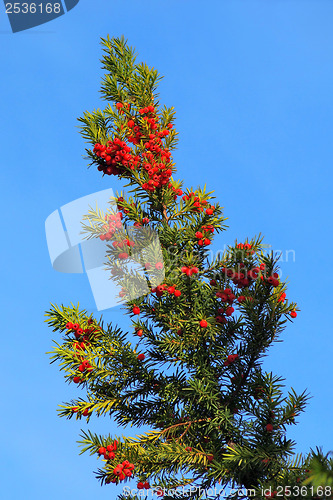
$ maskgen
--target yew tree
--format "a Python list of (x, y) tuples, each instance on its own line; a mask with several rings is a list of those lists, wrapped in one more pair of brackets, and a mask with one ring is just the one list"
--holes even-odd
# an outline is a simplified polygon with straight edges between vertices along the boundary
[[(116, 193), (107, 210), (89, 210), (82, 225), (87, 238), (98, 238), (106, 244), (105, 270), (120, 287), (119, 298), (132, 326), (125, 331), (113, 323), (106, 324), (78, 306), (53, 305), (47, 313), (47, 323), (58, 335), (51, 354), (52, 362), (58, 362), (66, 381), (80, 388), (83, 396), (62, 404), (59, 411), (61, 417), (90, 420), (91, 415), (108, 416), (118, 425), (149, 429), (133, 436), (114, 435), (100, 436), (89, 430), (82, 430), (81, 447), (99, 460), (98, 478), (102, 485), (112, 483), (131, 486), (116, 498), (140, 498), (143, 492), (166, 498), (212, 498), (220, 498), (222, 489), (230, 492), (222, 498), (272, 498), (278, 494), (278, 487), (299, 488), (299, 494), (293, 493), (292, 498), (312, 498), (310, 490), (300, 492), (301, 487), (309, 478), (309, 457), (294, 456), (294, 441), (287, 438), (287, 427), (295, 425), (297, 416), (304, 410), (308, 396), (286, 389), (282, 378), (264, 370), (262, 365), (271, 345), (279, 340), (287, 324), (297, 317), (297, 305), (288, 298), (286, 284), (281, 280), (276, 256), (265, 251), (261, 236), (237, 242), (211, 258), (212, 240), (226, 229), (222, 208), (206, 188), (186, 187), (176, 177), (176, 168), (172, 154), (177, 145), (174, 108), (161, 105), (157, 91), (161, 77), (157, 70), (137, 61), (135, 53), (123, 38), (102, 39), (104, 76), (100, 90), (107, 107), (84, 113), (79, 119), (82, 135), (88, 143), (86, 151), (91, 166), (107, 180), (123, 179), (130, 191)], [(141, 265), (141, 274), (130, 266), (133, 259)], [(146, 293), (139, 293), (142, 283), (147, 287)], [(237, 496), (229, 488), (239, 488)]]

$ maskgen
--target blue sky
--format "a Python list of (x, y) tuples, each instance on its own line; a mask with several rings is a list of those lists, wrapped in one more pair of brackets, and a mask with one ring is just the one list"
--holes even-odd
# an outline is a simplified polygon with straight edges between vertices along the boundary
[[(0, 5), (1, 73), (1, 163), (0, 176), (3, 212), (1, 257), (2, 267), (2, 409), (1, 413), (3, 469), (2, 498), (12, 500), (20, 495), (29, 500), (69, 498), (76, 494), (80, 499), (113, 497), (112, 489), (101, 489), (92, 472), (98, 465), (94, 457), (79, 456), (76, 441), (83, 423), (58, 419), (56, 412), (57, 404), (75, 395), (75, 388), (65, 385), (56, 365), (51, 365), (45, 352), (50, 350), (52, 335), (43, 322), (43, 315), (50, 303), (78, 303), (92, 311), (94, 303), (86, 276), (56, 273), (51, 267), (44, 232), (44, 222), (49, 214), (66, 203), (101, 189), (121, 187), (115, 178), (103, 178), (83, 160), (84, 142), (76, 128), (76, 120), (83, 112), (103, 105), (99, 97), (101, 48), (99, 37), (124, 35), (137, 50), (140, 58), (166, 75), (160, 87), (161, 101), (177, 110), (177, 129), (180, 135), (179, 147), (174, 156), (178, 167), (178, 175), (188, 187), (207, 184), (224, 207), (230, 229), (217, 238), (215, 248), (262, 233), (273, 249), (283, 251), (282, 272), (289, 281), (288, 296), (297, 302), (301, 311), (293, 325), (289, 324), (282, 338), (285, 342), (274, 345), (265, 363), (266, 369), (286, 378), (286, 385), (300, 392), (307, 388), (313, 397), (297, 426), (290, 430), (288, 436), (297, 440), (297, 452), (305, 452), (319, 444), (326, 451), (333, 450), (331, 360), (333, 347), (331, 317), (332, 180), (333, 140), (332, 120), (333, 110), (333, 4), (329, 1), (256, 1), (138, 0), (81, 2), (73, 10), (48, 24), (20, 33), (11, 33), (4, 6)], [(111, 421), (91, 419), (89, 428), (100, 433), (121, 433)], [(122, 314), (119, 308), (106, 312), (105, 319), (122, 323)]]

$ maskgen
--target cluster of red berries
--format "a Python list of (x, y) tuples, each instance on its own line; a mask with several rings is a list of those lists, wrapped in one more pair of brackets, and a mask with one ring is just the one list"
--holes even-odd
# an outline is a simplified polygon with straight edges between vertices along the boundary
[(239, 295), (241, 296), (238, 296), (237, 301), (240, 303), (244, 303), (242, 302), (248, 301), (253, 302), (254, 300), (254, 298), (250, 296)]
[(275, 490), (270, 492), (269, 492), (265, 494), (265, 498), (275, 498), (277, 496), (278, 492)]
[[(232, 306), (235, 299), (235, 295), (230, 288), (228, 288), (221, 290), (216, 291), (216, 297), (221, 299), (225, 305), (219, 308), (217, 312), (216, 321), (223, 324), (227, 323), (225, 316), (231, 316), (235, 310)], [(210, 283), (213, 287), (217, 284), (215, 280), (211, 280)], [(228, 302), (229, 306), (226, 305)]]
[[(118, 241), (114, 241), (112, 244), (112, 246), (116, 249), (123, 250), (129, 247), (130, 248), (134, 247), (135, 245), (134, 241), (127, 239), (123, 239), (125, 240)], [(118, 254), (118, 258), (123, 260), (128, 258), (130, 256), (129, 255), (126, 251), (122, 251)]]
[(142, 184), (142, 188), (147, 191), (153, 192), (158, 188), (170, 184), (170, 179), (172, 174), (171, 161), (171, 154), (169, 150), (162, 148), (162, 140), (153, 134), (149, 136), (152, 137), (145, 145), (147, 151), (141, 154), (144, 160), (142, 165), (143, 169), (148, 173), (148, 180)]
[[(145, 123), (147, 127), (151, 132), (156, 130), (158, 127), (158, 118), (155, 112), (155, 107), (150, 105), (144, 108), (139, 109), (139, 113), (141, 116), (144, 115), (142, 118)], [(127, 125), (130, 130), (129, 134), (128, 141), (136, 145), (140, 143), (140, 141), (144, 136), (140, 127), (134, 116), (127, 121)]]
[(93, 150), (94, 154), (98, 157), (99, 161), (98, 170), (108, 175), (119, 175), (127, 168), (134, 170), (136, 169), (140, 161), (140, 157), (131, 155), (131, 148), (123, 141), (116, 137), (113, 141), (109, 140), (106, 146), (100, 143), (96, 143)]
[[(227, 302), (231, 305), (235, 299), (235, 295), (234, 294), (230, 288), (225, 288), (227, 289), (217, 291), (215, 295), (216, 295), (216, 297), (220, 298), (222, 302)], [(211, 284), (217, 285), (215, 280), (211, 280)]]
[[(82, 354), (75, 353), (74, 357), (78, 358), (82, 363), (81, 364), (78, 368), (79, 372), (82, 374), (85, 372), (90, 373), (93, 371), (93, 368), (87, 360), (83, 358)], [(80, 383), (83, 379), (82, 375), (77, 375), (78, 376), (74, 376), (73, 381), (75, 383)], [(80, 344), (74, 344), (73, 347), (75, 348), (79, 348), (80, 350), (84, 350), (85, 348), (84, 342)]]
[(149, 482), (145, 481), (147, 482), (138, 482), (137, 485), (137, 489), (150, 489), (150, 485)]
[(237, 246), (238, 249), (247, 250), (246, 255), (250, 255), (254, 253), (254, 250), (252, 249), (252, 245), (247, 243), (243, 244), (244, 243), (241, 243), (237, 244)]
[[(91, 411), (89, 408), (86, 408), (82, 413), (83, 416), (88, 416)], [(77, 413), (79, 409), (78, 407), (72, 407), (72, 413)]]
[(163, 263), (159, 261), (160, 262), (155, 263), (155, 264), (153, 267), (153, 264), (149, 262), (145, 263), (144, 267), (148, 270), (153, 268), (154, 267), (155, 267), (156, 270), (160, 270), (163, 269), (164, 266)]
[[(286, 298), (286, 293), (284, 292), (282, 292), (279, 297), (278, 300), (278, 302), (284, 302)], [(293, 311), (290, 311), (290, 315), (292, 318), (296, 318), (297, 316), (297, 312), (295, 310), (291, 310)]]
[(273, 275), (268, 277), (263, 275), (261, 275), (260, 279), (268, 284), (274, 286), (272, 287), (276, 287), (280, 285), (279, 277), (278, 273), (273, 273)]
[[(192, 211), (199, 212), (203, 212), (204, 208), (208, 204), (207, 200), (200, 200), (199, 196), (197, 196), (194, 192), (190, 192), (188, 193), (182, 197), (183, 201), (193, 203)], [(206, 211), (207, 215), (212, 215), (215, 207), (212, 207), (208, 209)]]
[(239, 357), (238, 354), (231, 354), (233, 355), (228, 355), (227, 359), (224, 363), (224, 366), (229, 366), (229, 365), (234, 363)]
[[(200, 231), (195, 232), (195, 237), (198, 239), (197, 244), (200, 246), (207, 246), (211, 244), (211, 233), (213, 233), (215, 228), (211, 225), (206, 225), (202, 226)], [(208, 209), (207, 208), (206, 213)]]
[[(85, 329), (82, 329), (78, 323), (74, 323), (68, 322), (66, 325), (68, 332), (74, 331), (74, 334), (77, 339), (82, 338), (81, 342), (73, 342), (73, 348), (75, 352), (74, 357), (81, 361), (81, 365), (77, 368), (81, 374), (85, 371), (89, 373), (93, 372), (93, 368), (90, 364), (84, 357), (83, 353), (86, 349), (89, 344), (89, 340), (93, 334), (96, 338), (96, 334), (98, 334), (98, 328), (94, 326), (89, 326)], [(83, 379), (82, 375), (77, 375), (73, 377), (73, 382), (79, 384)], [(88, 319), (88, 325), (93, 325), (93, 319)]]
[(105, 220), (107, 223), (103, 225), (102, 229), (106, 232), (102, 234), (101, 233), (100, 238), (103, 242), (104, 240), (109, 241), (114, 235), (117, 229), (121, 229), (122, 227), (122, 213), (118, 212), (115, 214), (109, 214), (105, 215)]
[(152, 293), (156, 293), (156, 296), (159, 297), (164, 296), (162, 295), (166, 292), (170, 295), (175, 295), (173, 296), (177, 297), (181, 296), (181, 291), (176, 289), (174, 286), (169, 286), (165, 284), (161, 284), (156, 287), (152, 288), (151, 291)]
[(184, 266), (181, 268), (181, 272), (185, 274), (189, 277), (193, 274), (197, 274), (199, 271), (200, 270), (196, 267), (194, 266), (190, 267)]
[[(130, 463), (128, 460), (124, 460), (123, 462), (119, 464), (114, 468), (113, 473), (115, 477), (106, 479), (106, 483), (115, 483), (119, 480), (120, 481), (124, 480), (127, 477), (131, 477), (134, 469), (134, 464)], [(115, 452), (117, 451), (118, 441), (114, 440), (112, 444), (107, 445), (107, 447), (100, 447), (97, 452), (99, 456), (103, 455), (106, 460), (113, 460), (115, 457)]]
[(100, 447), (98, 450), (98, 452), (99, 456), (103, 455), (106, 460), (111, 460), (115, 458), (115, 453), (113, 452), (117, 451), (117, 449), (118, 441), (114, 440), (113, 444), (107, 445), (107, 447)]
[(224, 273), (226, 277), (230, 278), (235, 285), (240, 288), (250, 286), (252, 281), (256, 280), (260, 271), (260, 267), (255, 267), (250, 270), (246, 270), (244, 265), (242, 262), (239, 266), (242, 271), (238, 272), (233, 269), (222, 267), (220, 272)]
[(66, 328), (68, 331), (67, 333), (74, 331), (74, 335), (77, 339), (81, 337), (84, 341), (88, 340), (90, 335), (96, 332), (97, 328), (94, 326), (89, 326), (93, 324), (93, 320), (89, 319), (87, 323), (89, 324), (88, 328), (84, 329), (80, 327), (81, 326), (77, 323), (67, 322), (66, 324)]
[(117, 478), (121, 481), (125, 479), (127, 477), (131, 477), (134, 469), (134, 464), (132, 464), (127, 460), (126, 460), (119, 464), (114, 468), (113, 472)]

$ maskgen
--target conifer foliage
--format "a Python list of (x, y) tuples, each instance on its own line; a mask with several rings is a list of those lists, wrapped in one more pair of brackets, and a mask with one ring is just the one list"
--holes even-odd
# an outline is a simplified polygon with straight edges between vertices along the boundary
[[(125, 179), (132, 194), (118, 193), (106, 214), (99, 210), (88, 212), (84, 226), (88, 238), (99, 238), (107, 243), (109, 257), (118, 265), (112, 275), (123, 287), (120, 293), (133, 326), (125, 332), (115, 325), (107, 324), (78, 307), (53, 306), (46, 314), (49, 326), (63, 338), (55, 342), (51, 356), (53, 362), (57, 360), (67, 382), (81, 387), (83, 397), (63, 404), (60, 408), (60, 416), (89, 420), (92, 415), (109, 415), (120, 425), (146, 426), (151, 430), (135, 436), (101, 436), (82, 430), (81, 442), (82, 452), (88, 451), (99, 460), (98, 478), (102, 484), (122, 483), (136, 489), (128, 496), (122, 493), (118, 498), (141, 498), (143, 491), (165, 498), (188, 498), (220, 498), (219, 493), (226, 486), (253, 490), (257, 499), (277, 497), (277, 486), (300, 487), (309, 475), (305, 459), (293, 456), (294, 442), (286, 437), (287, 429), (304, 409), (307, 399), (305, 392), (297, 396), (293, 389), (286, 393), (282, 378), (262, 370), (262, 361), (272, 343), (278, 340), (287, 323), (297, 316), (297, 306), (287, 295), (286, 284), (280, 280), (277, 259), (263, 251), (262, 238), (256, 237), (234, 245), (212, 259), (208, 257), (212, 239), (226, 228), (221, 206), (205, 188), (186, 188), (175, 177), (176, 170), (171, 153), (177, 145), (177, 133), (174, 126), (175, 111), (160, 104), (157, 90), (161, 77), (156, 70), (136, 61), (136, 55), (124, 38), (102, 39), (104, 76), (100, 93), (107, 102), (105, 109), (86, 113), (79, 119), (83, 136), (89, 144), (87, 155), (93, 168), (108, 181), (109, 175)], [(148, 279), (149, 293), (133, 298), (125, 267), (137, 244), (137, 239), (124, 236), (124, 229), (144, 228), (157, 232), (163, 255), (152, 252), (144, 266), (151, 271), (149, 276), (163, 272), (163, 281), (156, 285)], [(306, 493), (292, 498), (311, 498), (311, 493)], [(251, 497), (246, 492), (238, 498)]]

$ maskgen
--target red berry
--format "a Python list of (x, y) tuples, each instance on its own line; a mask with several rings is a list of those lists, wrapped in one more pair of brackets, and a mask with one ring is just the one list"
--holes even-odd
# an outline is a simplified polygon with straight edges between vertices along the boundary
[(145, 359), (145, 355), (142, 353), (138, 355), (137, 358), (139, 361), (143, 361)]
[(200, 239), (203, 238), (203, 233), (199, 231), (195, 233), (196, 238)]
[(267, 432), (272, 432), (273, 430), (273, 425), (271, 424), (267, 424), (266, 427)]
[(207, 458), (208, 462), (212, 462), (214, 458), (214, 456), (212, 455), (207, 455)]
[(182, 296), (181, 295), (181, 291), (179, 290), (175, 290), (174, 294), (175, 296), (176, 297)]
[(230, 307), (227, 308), (225, 312), (225, 313), (227, 316), (231, 316), (234, 311), (234, 308), (230, 306)]
[(216, 207), (210, 207), (212, 208), (207, 208), (206, 210), (206, 214), (208, 215), (212, 215), (214, 212), (214, 208)]
[(199, 321), (201, 322), (199, 323), (201, 328), (206, 328), (208, 325), (207, 321), (203, 319), (204, 320)]
[(140, 314), (140, 308), (138, 306), (134, 306), (132, 312), (134, 312), (132, 313), (136, 315)]
[(73, 378), (73, 382), (75, 383), (79, 383), (81, 381), (81, 377), (76, 376)]
[(158, 270), (161, 270), (163, 267), (163, 263), (161, 262), (159, 262), (155, 264), (155, 268)]
[(146, 481), (143, 486), (144, 486), (145, 489), (149, 489), (150, 487), (150, 486), (149, 482)]
[(192, 447), (186, 447), (185, 450), (190, 452), (191, 450), (192, 452)]
[(296, 318), (297, 316), (297, 312), (296, 311), (292, 311), (291, 310), (290, 315), (292, 318)]
[(107, 450), (103, 447), (100, 447), (98, 451), (99, 456), (100, 455), (104, 455), (104, 454), (106, 451)]
[(136, 331), (136, 333), (140, 338), (143, 334), (143, 331), (144, 330), (140, 329)]
[(142, 482), (138, 482), (137, 487), (137, 489), (144, 489), (144, 484)]
[(84, 416), (88, 416), (89, 412), (89, 409), (87, 408), (83, 411), (82, 415)]

